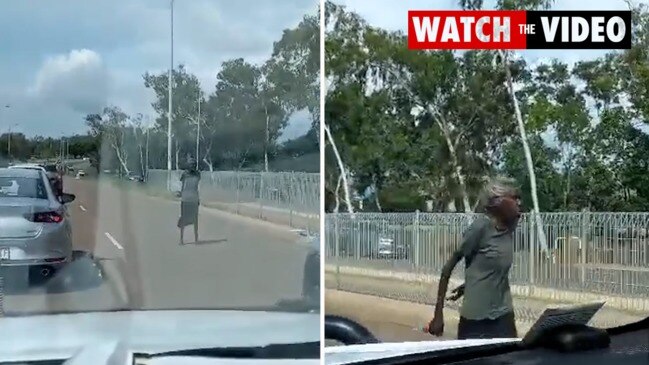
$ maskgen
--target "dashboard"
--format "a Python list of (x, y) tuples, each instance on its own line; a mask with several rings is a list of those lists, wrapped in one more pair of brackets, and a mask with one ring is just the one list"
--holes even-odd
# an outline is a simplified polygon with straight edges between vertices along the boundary
[[(531, 345), (523, 345), (523, 343), (507, 343), (439, 350), (387, 358), (369, 360), (353, 363), (366, 365), (375, 364), (388, 365), (435, 364), (472, 365), (568, 365), (582, 363), (592, 365), (622, 364), (627, 365), (649, 365), (649, 318), (639, 322), (607, 330), (590, 328), (586, 326), (577, 329), (566, 327), (568, 330), (561, 332), (546, 332), (542, 339)], [(376, 340), (361, 326), (349, 320), (325, 316), (325, 337), (333, 339), (337, 339), (346, 344), (372, 343)], [(327, 319), (331, 322), (328, 327)]]
[(649, 329), (645, 328), (611, 336), (610, 346), (605, 349), (571, 353), (564, 353), (553, 350), (543, 349), (525, 350), (468, 360), (455, 362), (453, 364), (462, 365), (501, 365), (518, 364), (541, 365), (568, 365), (581, 363), (591, 365), (606, 365), (613, 364), (636, 365), (649, 365)]

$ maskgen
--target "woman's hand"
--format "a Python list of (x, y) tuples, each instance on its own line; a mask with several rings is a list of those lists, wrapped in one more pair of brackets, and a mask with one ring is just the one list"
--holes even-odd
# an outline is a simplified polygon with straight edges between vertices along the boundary
[(452, 301), (456, 301), (464, 295), (465, 287), (465, 285), (463, 284), (459, 286), (452, 290), (452, 295), (451, 295), (446, 299)]
[(437, 315), (437, 313), (425, 328), (424, 327), (425, 332), (438, 337), (442, 336), (444, 331), (444, 322), (443, 315)]

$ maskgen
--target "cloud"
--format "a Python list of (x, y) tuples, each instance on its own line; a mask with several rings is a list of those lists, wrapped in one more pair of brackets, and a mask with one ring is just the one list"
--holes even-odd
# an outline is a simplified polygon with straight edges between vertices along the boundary
[(45, 103), (54, 103), (80, 113), (89, 113), (94, 112), (105, 105), (108, 97), (109, 83), (108, 73), (100, 55), (92, 50), (83, 49), (79, 50), (73, 50), (66, 54), (58, 55), (47, 58), (37, 73), (34, 84), (28, 92)]
[[(7, 3), (0, 14), (0, 80), (0, 103), (11, 102), (12, 108), (0, 115), (0, 131), (7, 120), (17, 120), (28, 134), (58, 134), (62, 130), (78, 132), (86, 129), (82, 117), (89, 112), (96, 112), (106, 104), (120, 105), (127, 113), (142, 113), (156, 117), (151, 105), (153, 93), (144, 87), (142, 76), (145, 72), (165, 72), (170, 64), (170, 0), (113, 0), (109, 1), (57, 0), (56, 7), (48, 0), (21, 0)], [(274, 42), (280, 39), (283, 30), (296, 26), (305, 14), (317, 12), (318, 0), (250, 0), (228, 1), (202, 0), (175, 0), (174, 13), (174, 65), (184, 64), (188, 71), (198, 76), (206, 93), (212, 92), (221, 63), (226, 60), (241, 57), (252, 63), (262, 62), (270, 56)]]

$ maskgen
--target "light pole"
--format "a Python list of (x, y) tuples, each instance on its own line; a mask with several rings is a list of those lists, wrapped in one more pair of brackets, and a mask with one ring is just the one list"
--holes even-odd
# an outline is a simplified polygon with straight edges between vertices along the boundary
[(196, 144), (196, 153), (195, 157), (196, 161), (196, 170), (200, 169), (199, 168), (199, 141), (200, 137), (201, 117), (201, 91), (199, 87), (198, 96), (198, 110), (197, 123)]
[(168, 174), (167, 185), (168, 191), (171, 187), (171, 171), (172, 165), (171, 161), (172, 147), (172, 113), (173, 81), (173, 10), (174, 0), (170, 0), (170, 5), (171, 9), (170, 14), (170, 67), (168, 77), (168, 115), (167, 138), (167, 166)]
[(145, 176), (145, 180), (148, 180), (149, 160), (149, 134), (150, 126), (147, 126), (146, 133), (146, 142), (145, 161), (145, 173), (144, 171)]
[(17, 125), (19, 124), (15, 123), (8, 128), (8, 140), (7, 149), (8, 157), (11, 161), (11, 142), (12, 132), (12, 128), (19, 126)]
[(65, 148), (66, 142), (65, 137), (62, 136), (61, 138), (60, 151), (60, 160), (61, 166), (64, 166), (65, 164)]

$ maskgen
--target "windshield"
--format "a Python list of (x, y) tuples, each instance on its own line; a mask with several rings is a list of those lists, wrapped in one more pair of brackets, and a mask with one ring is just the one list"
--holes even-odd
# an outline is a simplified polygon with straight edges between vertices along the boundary
[(42, 179), (36, 178), (10, 177), (6, 177), (0, 176), (0, 198), (5, 197), (30, 198), (41, 199), (47, 199), (47, 192)]
[[(431, 2), (382, 2), (379, 9), (363, 0), (327, 1), (325, 58), (328, 83), (325, 107), (326, 139), (325, 256), (326, 313), (351, 318), (366, 326), (382, 341), (457, 339), (461, 328), (478, 327), (478, 334), (492, 319), (503, 337), (523, 337), (545, 308), (606, 301), (590, 324), (606, 328), (635, 322), (649, 315), (649, 173), (649, 101), (647, 71), (646, 44), (649, 14), (646, 0), (633, 3), (633, 49), (578, 51), (419, 51), (408, 48), (408, 10), (442, 10)], [(627, 10), (627, 4), (612, 2), (566, 4), (551, 1), (551, 10)], [(489, 11), (507, 2), (452, 1), (444, 4), (446, 10), (478, 5)], [(447, 290), (438, 295), (438, 289), (449, 281)]]
[[(33, 207), (22, 207), (22, 201), (0, 212), (0, 254), (1, 275), (6, 275), (0, 298), (0, 328), (5, 317), (64, 312), (221, 309), (302, 312), (319, 311), (319, 301), (312, 298), (319, 290), (318, 262), (308, 259), (312, 246), (292, 230), (297, 229), (318, 233), (319, 225), (319, 21), (317, 0), (299, 0), (284, 4), (273, 1), (175, 1), (125, 0), (102, 2), (67, 0), (57, 2), (55, 9), (48, 0), (7, 3), (0, 26), (3, 37), (0, 97), (0, 158), (2, 165), (34, 163), (63, 176), (51, 189), (66, 206), (52, 213), (43, 207), (33, 217), (23, 218)], [(46, 197), (44, 186), (34, 179), (0, 178), (1, 197)], [(302, 341), (318, 340), (317, 320), (311, 336)]]

